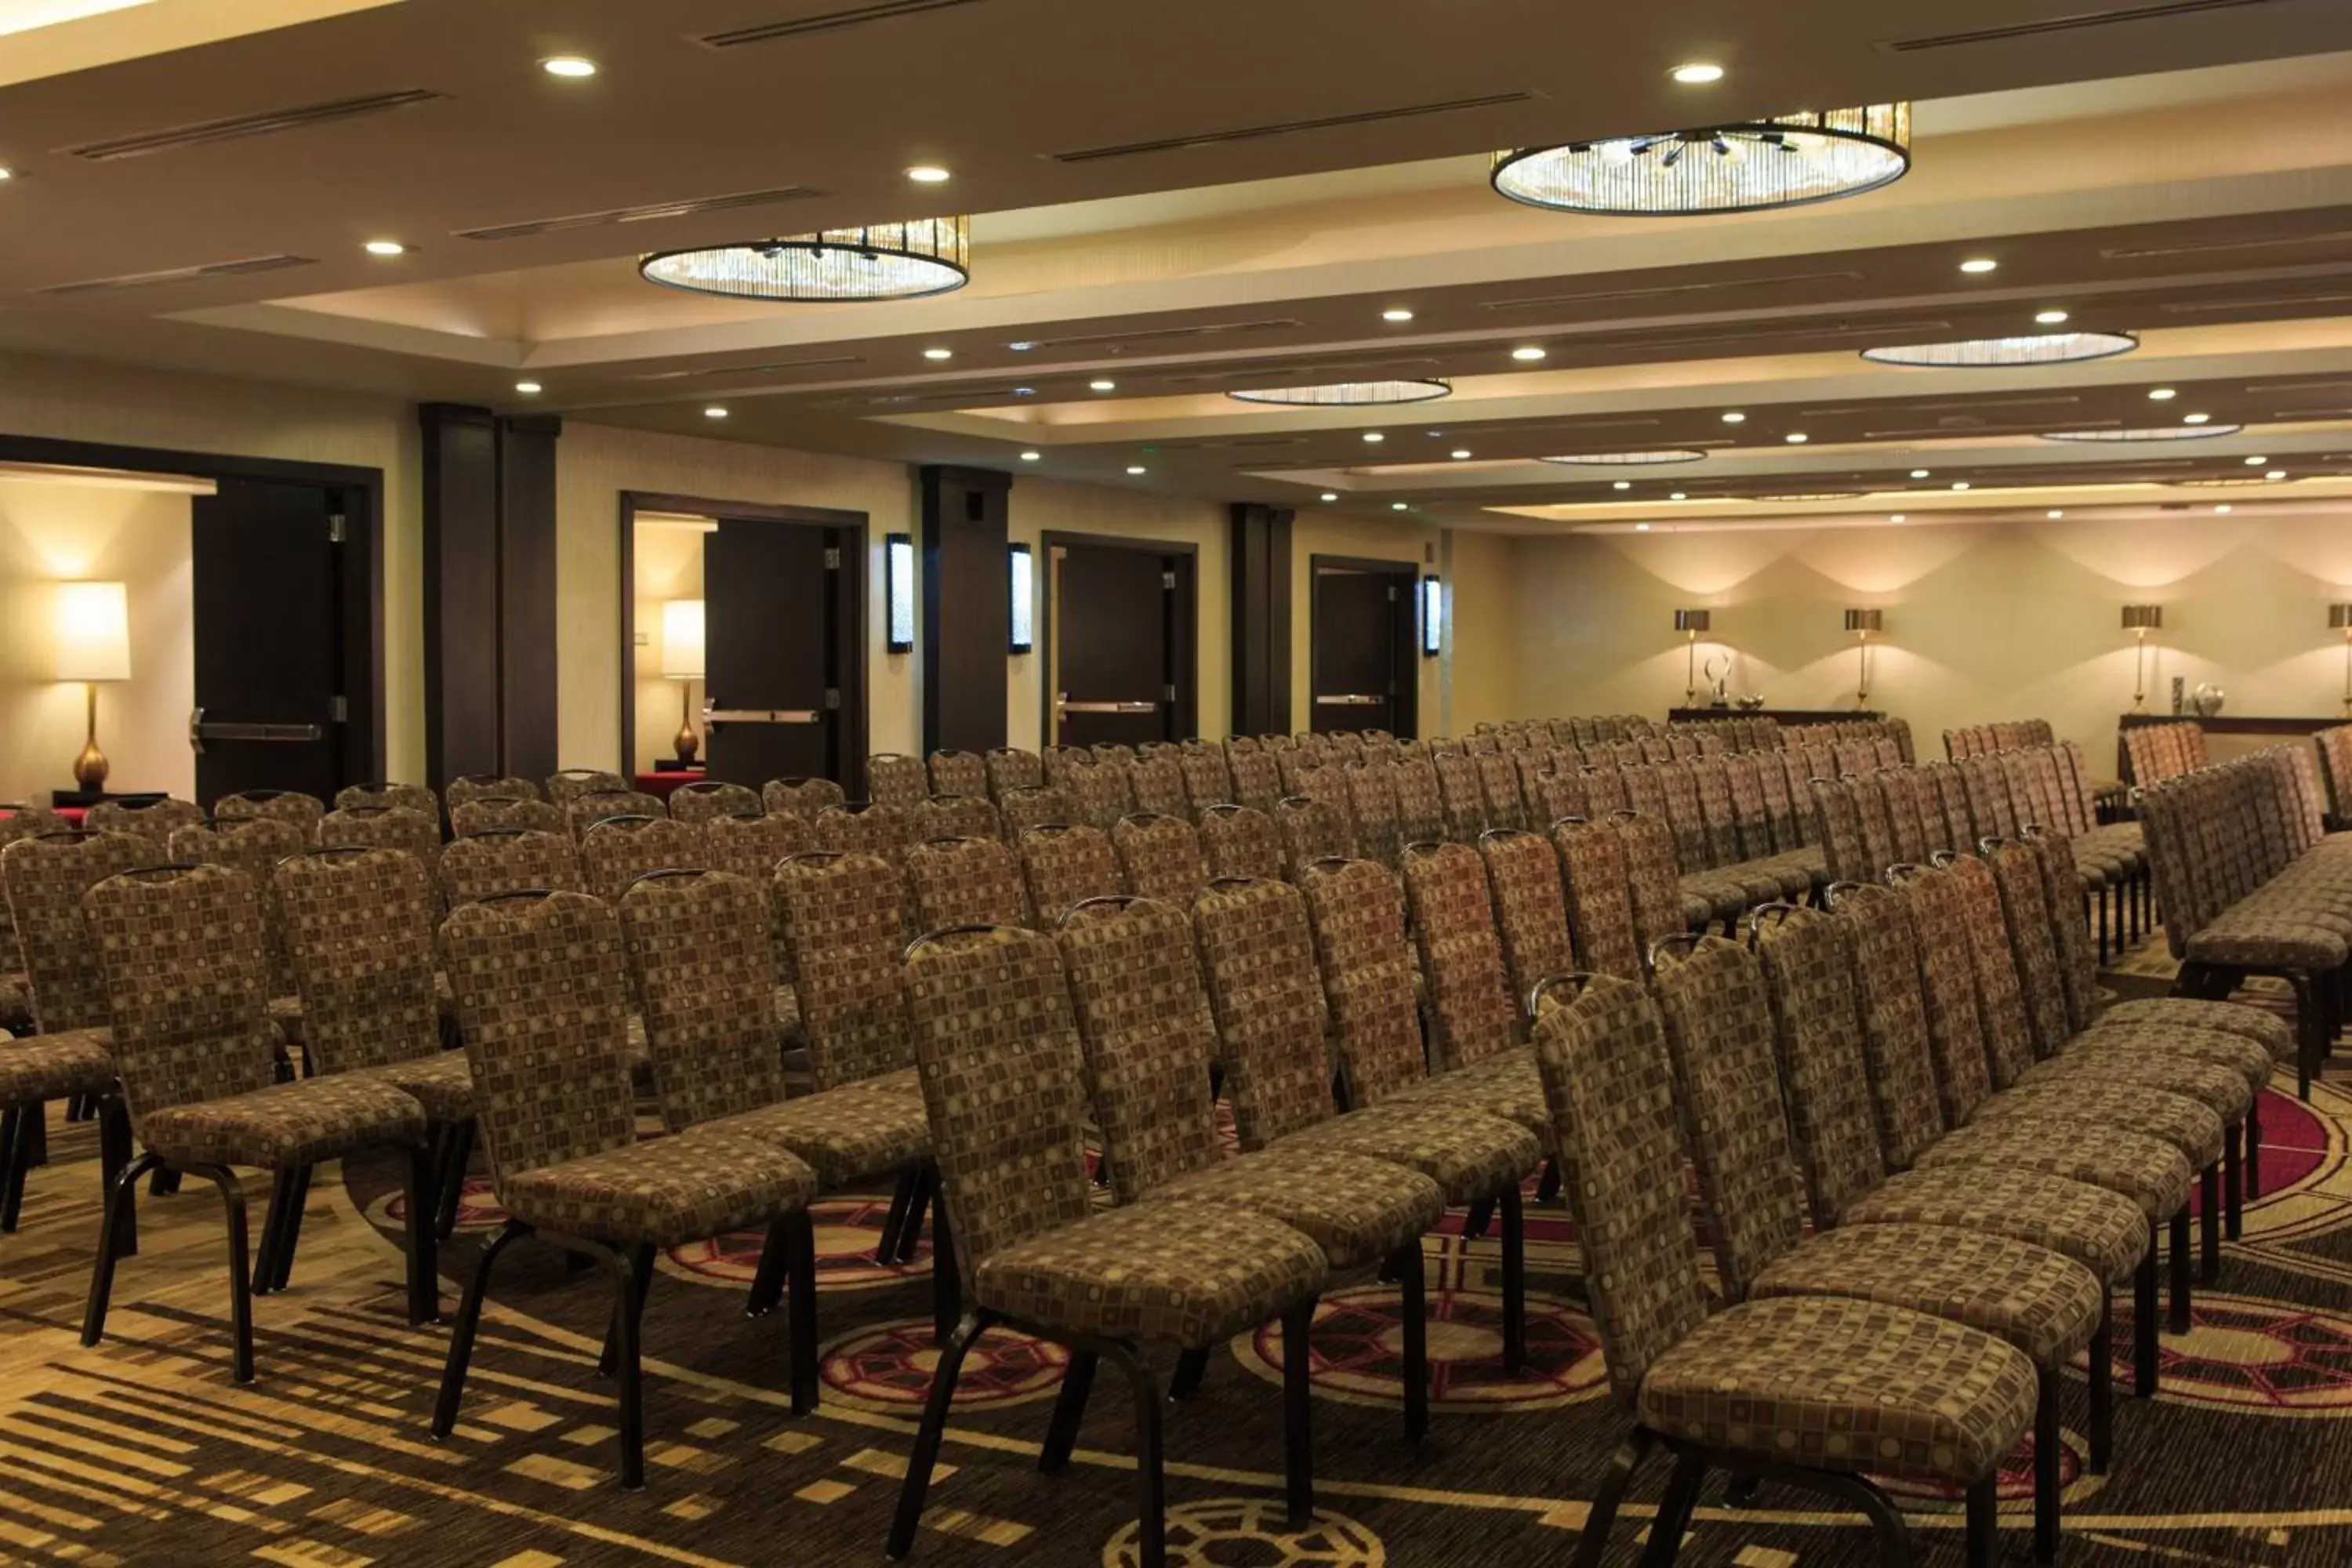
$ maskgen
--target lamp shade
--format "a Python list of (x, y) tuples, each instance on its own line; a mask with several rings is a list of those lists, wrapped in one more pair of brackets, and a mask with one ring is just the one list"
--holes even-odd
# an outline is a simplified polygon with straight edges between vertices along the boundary
[(1689, 633), (1703, 633), (1711, 630), (1711, 612), (1705, 608), (1679, 608), (1674, 611), (1675, 630)]
[(128, 680), (131, 674), (125, 585), (120, 582), (72, 582), (58, 584), (53, 616), (57, 656), (56, 679), (71, 681)]
[(2126, 605), (2121, 609), (2121, 625), (2124, 630), (2148, 630), (2160, 629), (2163, 624), (2162, 606), (2158, 605)]
[(1849, 608), (1844, 611), (1844, 627), (1848, 632), (1865, 633), (1878, 632), (1883, 629), (1883, 610), (1873, 608)]
[(688, 680), (702, 679), (705, 672), (705, 602), (700, 599), (680, 599), (663, 602), (660, 652), (661, 673), (665, 679)]

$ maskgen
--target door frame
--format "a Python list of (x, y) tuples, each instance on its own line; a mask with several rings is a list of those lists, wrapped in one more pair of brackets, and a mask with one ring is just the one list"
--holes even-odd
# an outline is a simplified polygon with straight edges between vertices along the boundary
[(1397, 688), (1392, 715), (1393, 731), (1401, 740), (1418, 737), (1420, 659), (1418, 646), (1418, 587), (1423, 566), (1416, 560), (1358, 557), (1316, 553), (1308, 558), (1308, 679), (1306, 698), (1306, 730), (1312, 731), (1316, 692), (1315, 657), (1320, 627), (1317, 583), (1318, 572), (1326, 567), (1394, 578), (1400, 592), (1391, 619), (1398, 650), (1391, 677)]
[(620, 658), (620, 760), (624, 775), (635, 779), (634, 754), (636, 706), (634, 672), (635, 636), (634, 529), (639, 511), (671, 512), (728, 520), (773, 522), (842, 531), (848, 537), (841, 570), (851, 612), (842, 616), (836, 629), (835, 654), (842, 673), (841, 710), (845, 715), (843, 768), (848, 777), (840, 781), (850, 798), (861, 798), (869, 742), (866, 660), (868, 513), (861, 511), (783, 504), (728, 500), (668, 493), (625, 489), (618, 496)]
[(1186, 563), (1179, 574), (1174, 659), (1177, 668), (1190, 673), (1179, 686), (1178, 740), (1197, 735), (1200, 674), (1198, 614), (1198, 545), (1188, 542), (1065, 530), (1041, 532), (1038, 548), (1045, 553), (1045, 574), (1035, 578), (1036, 590), (1045, 596), (1045, 613), (1039, 616), (1038, 679), (1040, 689), (1040, 750), (1055, 744), (1054, 641), (1056, 630), (1052, 613), (1052, 551), (1058, 546), (1108, 547), (1182, 558)]
[(376, 468), (116, 445), (0, 433), (0, 462), (102, 468), (213, 479), (252, 479), (310, 485), (343, 491), (346, 499), (341, 616), (347, 708), (344, 736), (358, 735), (362, 781), (388, 778), (384, 583), (383, 471)]

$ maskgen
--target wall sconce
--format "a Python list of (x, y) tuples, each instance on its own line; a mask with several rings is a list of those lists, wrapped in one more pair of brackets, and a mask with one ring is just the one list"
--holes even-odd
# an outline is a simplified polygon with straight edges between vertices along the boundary
[(1009, 651), (1014, 655), (1029, 655), (1034, 649), (1034, 558), (1031, 547), (1024, 542), (1009, 545)]
[(1869, 641), (1871, 635), (1883, 630), (1883, 610), (1874, 608), (1849, 608), (1844, 611), (1844, 628), (1856, 636), (1858, 659), (1857, 708), (1867, 708), (1870, 684)]
[(1674, 625), (1676, 631), (1685, 634), (1687, 646), (1685, 707), (1696, 706), (1696, 646), (1700, 635), (1711, 630), (1711, 612), (1705, 608), (1677, 608), (1674, 613)]
[(127, 622), (127, 590), (122, 582), (70, 582), (58, 584), (53, 624), (56, 651), (56, 679), (85, 683), (87, 704), (86, 742), (72, 766), (76, 781), (86, 793), (101, 792), (110, 765), (95, 741), (98, 682), (127, 680), (132, 677)]
[(1423, 657), (1436, 657), (1442, 650), (1443, 594), (1441, 578), (1432, 575), (1421, 580), (1421, 645)]
[(2121, 623), (2123, 629), (2133, 631), (2137, 640), (2135, 690), (2133, 708), (2134, 712), (2145, 710), (2145, 657), (2147, 633), (2162, 627), (2162, 606), (2158, 605), (2126, 605), (2121, 609)]
[(886, 535), (885, 573), (887, 623), (887, 651), (895, 655), (912, 652), (915, 638), (916, 611), (914, 597), (914, 548), (909, 533), (892, 533)]
[(2343, 716), (2352, 719), (2352, 604), (2337, 603), (2329, 606), (2328, 626), (2343, 634), (2346, 651), (2346, 673), (2342, 709)]

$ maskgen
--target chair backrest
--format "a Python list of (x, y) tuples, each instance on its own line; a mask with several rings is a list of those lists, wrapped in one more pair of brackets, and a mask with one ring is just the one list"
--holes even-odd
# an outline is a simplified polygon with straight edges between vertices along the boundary
[(283, 923), (295, 990), (303, 1004), (303, 1052), (312, 1070), (331, 1073), (431, 1057), (441, 1049), (439, 1008), (436, 1001), (434, 883), (417, 857), (397, 848), (323, 848), (290, 858), (275, 867), (270, 884)]
[(1598, 974), (1566, 1005), (1548, 1008), (1535, 1026), (1535, 1052), (1560, 1152), (1562, 1186), (1583, 1256), (1586, 1288), (1612, 1394), (1630, 1409), (1651, 1363), (1705, 1321), (1708, 1305), (1685, 1202), (1674, 1079), (1657, 1009), (1638, 983)]
[(904, 1069), (912, 1062), (900, 972), (903, 879), (898, 869), (877, 856), (817, 851), (789, 856), (776, 868), (772, 879), (775, 905), (795, 974), (803, 1031), (813, 1073), (820, 1089), (830, 1089)]
[(867, 798), (874, 803), (906, 806), (929, 794), (929, 775), (921, 758), (893, 752), (873, 753), (867, 759)]
[(1885, 1181), (1886, 1166), (1874, 1125), (1861, 1005), (1848, 934), (1843, 922), (1820, 910), (1784, 908), (1760, 912), (1751, 929), (1768, 984), (1780, 1080), (1815, 1228), (1832, 1227), (1851, 1204)]
[(927, 938), (911, 946), (904, 967), (914, 1050), (943, 1194), (967, 1293), (978, 1264), (1004, 1247), (1087, 1217), (1090, 1211), (1083, 1139), (1085, 1116), (1084, 1062), (1057, 949), (1051, 937), (1000, 925)]
[(1041, 926), (1049, 930), (1065, 912), (1081, 900), (1127, 892), (1128, 889), (1109, 835), (1091, 826), (1046, 826), (1032, 828), (1021, 837), (1016, 848), (1030, 902)]
[(1003, 823), (996, 806), (985, 795), (932, 795), (906, 807), (912, 843), (931, 838), (955, 837), (1003, 837)]
[(1966, 858), (1954, 861), (1948, 869), (1960, 921), (1967, 938), (1988, 1062), (1995, 1090), (2011, 1088), (2035, 1059), (2034, 1037), (2014, 954), (2011, 949), (1997, 885), (1987, 862)]
[[(1474, 760), (1486, 827), (1524, 827), (1528, 825), (1525, 800), (1520, 786), (1517, 757), (1509, 750), (1478, 754)], [(1466, 845), (1475, 841), (1475, 833), (1459, 841)]]
[(1553, 846), (1544, 837), (1530, 832), (1495, 829), (1481, 837), (1479, 847), (1491, 893), (1513, 1003), (1521, 1014), (1538, 980), (1576, 969), (1559, 859)]
[(701, 825), (709, 868), (765, 882), (783, 858), (809, 848), (813, 832), (809, 821), (789, 812), (716, 816)]
[(1370, 1107), (1426, 1075), (1402, 908), (1392, 874), (1371, 861), (1356, 859), (1318, 862), (1303, 868), (1298, 879), (1307, 898), (1318, 963), (1336, 1034), (1336, 1044), (1351, 1108)]
[(533, 1170), (625, 1146), (635, 1142), (635, 1118), (627, 1048), (628, 989), (620, 921), (609, 903), (583, 893), (560, 890), (463, 905), (447, 917), (439, 934), (444, 965), (457, 999), (475, 1096), (478, 1124), (495, 1184)]
[(2045, 834), (2029, 840), (2041, 872), (2044, 900), (2058, 955), (2061, 981), (2070, 1032), (2079, 1033), (2090, 1026), (2099, 1010), (2096, 963), (2077, 866), (2071, 843), (2063, 835)]
[(251, 878), (262, 899), (272, 997), (296, 994), (287, 941), (286, 921), (274, 898), (274, 874), (280, 862), (306, 847), (300, 830), (277, 818), (257, 817), (176, 828), (170, 837), (168, 858), (176, 862), (228, 866)]
[(1262, 812), (1269, 811), (1276, 801), (1284, 794), (1279, 764), (1274, 753), (1253, 744), (1249, 749), (1238, 749), (1229, 741), (1227, 762), (1233, 785), (1231, 798), (1239, 804)]
[(990, 793), (987, 763), (980, 754), (955, 749), (940, 749), (933, 752), (927, 761), (931, 793), (940, 795), (988, 797)]
[(1297, 795), (1277, 802), (1274, 820), (1281, 839), (1284, 868), (1296, 878), (1303, 867), (1319, 858), (1352, 858), (1355, 847), (1347, 816), (1328, 801)]
[(844, 805), (828, 805), (818, 812), (814, 820), (812, 844), (818, 848), (877, 855), (903, 867), (908, 848), (914, 841), (911, 818), (908, 807), (886, 802), (875, 802), (856, 809)]
[(1447, 843), (1416, 847), (1405, 854), (1402, 871), (1412, 931), (1427, 990), (1432, 1024), (1431, 1059), (1434, 1070), (1447, 1071), (1497, 1057), (1521, 1044), (1520, 1012), (1506, 967), (1483, 860), (1469, 845)]
[(1117, 823), (1110, 836), (1127, 887), (1138, 895), (1187, 908), (1206, 883), (1206, 876), (1200, 830), (1183, 819), (1155, 814), (1131, 814)]
[(1942, 816), (1926, 775), (1916, 769), (1906, 766), (1882, 769), (1875, 778), (1894, 829), (1894, 863), (1923, 864), (1934, 849), (1959, 849), (1965, 847), (1946, 841)]
[(1034, 921), (1013, 852), (1002, 842), (992, 838), (962, 837), (924, 841), (908, 851), (906, 871), (918, 928), (927, 932), (954, 926), (982, 924), (1027, 926)]
[(1808, 783), (1818, 841), (1822, 847), (1828, 875), (1835, 881), (1866, 884), (1879, 881), (1887, 863), (1879, 859), (1866, 840), (1859, 801), (1863, 787), (1861, 780), (1816, 778)]
[[(1007, 792), (998, 804), (1004, 834), (1015, 838), (1032, 827), (1045, 824), (1072, 824), (1083, 821), (1104, 826), (1096, 811), (1084, 807), (1076, 796), (1065, 788), (1049, 785), (1034, 789), (1020, 789)], [(1110, 764), (1093, 764), (1096, 773), (1108, 768)]]
[(1342, 777), (1348, 787), (1349, 814), (1355, 825), (1357, 847), (1361, 855), (1391, 866), (1397, 864), (1403, 842), (1398, 831), (1399, 816), (1396, 795), (1397, 764), (1391, 761), (1369, 761), (1342, 769)]
[(564, 803), (567, 826), (575, 839), (582, 839), (597, 822), (618, 816), (667, 818), (667, 805), (665, 798), (644, 792), (624, 790), (620, 791), (591, 791), (573, 795)]
[(529, 829), (496, 829), (459, 837), (445, 847), (437, 870), (447, 906), (452, 908), (500, 896), (531, 890), (583, 891), (585, 885), (577, 847), (566, 834)]
[(1292, 884), (1272, 878), (1230, 878), (1214, 882), (1194, 900), (1192, 918), (1219, 1035), (1218, 1047), (1240, 1147), (1247, 1152), (1327, 1119), (1334, 1112), (1325, 1041), (1329, 1014), (1318, 972), (1304, 896)]
[(348, 785), (338, 791), (332, 803), (337, 810), (374, 807), (396, 807), (418, 813), (436, 824), (436, 831), (441, 816), (440, 798), (430, 788), (422, 785), (386, 782)]
[(322, 816), (316, 826), (315, 841), (322, 847), (394, 848), (412, 855), (427, 875), (427, 886), (444, 844), (437, 817), (406, 806), (392, 805), (340, 807)]
[(1707, 936), (1689, 949), (1661, 952), (1654, 983), (1707, 1215), (1721, 1290), (1727, 1300), (1743, 1300), (1759, 1272), (1797, 1246), (1802, 1228), (1787, 1119), (1778, 1082), (1769, 1003), (1761, 965), (1756, 955), (1725, 938)]
[(1664, 818), (1638, 811), (1612, 815), (1606, 826), (1621, 840), (1635, 930), (1643, 954), (1657, 942), (1684, 933), (1688, 924), (1684, 910), (1673, 834)]
[(1210, 1074), (1219, 1041), (1194, 955), (1192, 928), (1181, 907), (1116, 895), (1070, 908), (1055, 931), (1085, 1056), (1092, 1105), (1117, 1201), (1133, 1203), (1171, 1180), (1216, 1163), (1221, 1156), (1214, 1128)]
[(1637, 981), (1643, 977), (1643, 947), (1635, 921), (1624, 838), (1606, 824), (1569, 822), (1555, 826), (1550, 837), (1561, 867), (1563, 890), (1574, 948), (1581, 969)]
[(158, 852), (163, 848), (173, 832), (184, 827), (205, 822), (205, 813), (193, 802), (167, 796), (147, 801), (100, 801), (87, 809), (82, 826), (89, 832), (127, 834), (144, 837)]
[(541, 785), (529, 779), (512, 775), (470, 774), (450, 779), (446, 785), (445, 797), (453, 817), (457, 807), (466, 804), (491, 799), (537, 800), (541, 798)]
[(1399, 759), (1392, 779), (1397, 805), (1396, 832), (1401, 843), (1419, 842), (1445, 837), (1447, 823), (1442, 786), (1434, 760), (1426, 753)]
[(1931, 787), (1937, 815), (1941, 818), (1941, 833), (1933, 832), (1936, 825), (1932, 818), (1929, 825), (1935, 846), (1962, 854), (1971, 850), (1977, 839), (1964, 780), (1958, 768), (1948, 762), (1926, 764), (1916, 772)]
[(95, 883), (82, 896), (83, 917), (109, 1003), (110, 1049), (134, 1128), (157, 1111), (259, 1090), (274, 1080), (278, 1034), (268, 1015), (268, 979), (259, 890), (244, 873), (221, 866), (166, 866), (120, 873)]
[(163, 851), (146, 836), (109, 832), (63, 833), (19, 839), (0, 849), (0, 868), (26, 972), (30, 984), (36, 1027), (42, 1033), (109, 1026), (110, 1016), (105, 980), (85, 923), (82, 900), (87, 889), (105, 879), (161, 859)]
[[(1958, 891), (1948, 871), (1932, 868), (1910, 875), (1904, 882), (1900, 902), (1909, 912), (1908, 980), (1922, 1013), (1921, 1031), (1930, 1054), (1942, 1123), (1956, 1126), (1964, 1122), (1993, 1090), (1975, 976), (1975, 963)], [(1857, 952), (1869, 951), (1858, 935)], [(1865, 963), (1864, 980), (1873, 979)]]
[(551, 774), (545, 781), (546, 799), (562, 806), (579, 795), (594, 793), (617, 793), (631, 790), (630, 782), (619, 773), (608, 770), (587, 768), (567, 768)]
[(765, 883), (719, 870), (646, 875), (631, 883), (616, 902), (635, 990), (641, 1005), (656, 1101), (667, 1130), (674, 1134), (697, 1122), (759, 1109), (783, 1100), (785, 1087), (772, 998), (772, 945)]
[(667, 795), (668, 816), (681, 822), (700, 825), (720, 816), (764, 814), (765, 807), (759, 794), (745, 785), (724, 781), (698, 780), (679, 786)]
[(1433, 759), (1443, 815), (1444, 837), (1460, 842), (1472, 843), (1487, 826), (1485, 796), (1475, 757), (1465, 752), (1447, 752)]
[(666, 817), (619, 817), (604, 818), (588, 828), (580, 844), (581, 860), (587, 890), (610, 901), (617, 901), (633, 880), (649, 870), (677, 868), (707, 869), (709, 858), (702, 828)]
[(1047, 782), (1043, 763), (1038, 752), (1017, 748), (1001, 747), (991, 749), (984, 756), (984, 771), (988, 795), (993, 799), (1000, 799), (1009, 790), (1026, 787), (1040, 787)]
[(1188, 742), (1179, 751), (1177, 762), (1188, 804), (1195, 815), (1205, 806), (1235, 799), (1234, 781), (1222, 749), (1206, 744)]
[(449, 816), (454, 835), (460, 837), (498, 829), (525, 829), (564, 834), (569, 828), (562, 807), (533, 796), (487, 795), (461, 800), (453, 797)]
[(1998, 903), (2021, 986), (2035, 1056), (2045, 1058), (2058, 1053), (2073, 1037), (2057, 942), (2048, 912), (2041, 864), (2034, 851), (2021, 842), (1998, 845), (1988, 858), (1998, 893)]
[[(1177, 757), (1165, 752), (1138, 759), (1124, 764), (1134, 809), (1167, 815), (1190, 816), (1192, 804), (1187, 795), (1183, 772)], [(1121, 765), (1114, 761), (1097, 765)]]
[(839, 784), (828, 778), (787, 777), (766, 781), (761, 787), (761, 800), (768, 812), (795, 815), (812, 820), (826, 808), (845, 806), (847, 796)]
[(1206, 872), (1212, 879), (1228, 877), (1282, 877), (1285, 873), (1282, 833), (1270, 816), (1242, 806), (1220, 806), (1204, 815), (1199, 826)]
[(286, 822), (304, 833), (307, 842), (315, 842), (318, 823), (326, 811), (325, 804), (316, 797), (300, 792), (258, 789), (225, 795), (215, 801), (213, 815), (217, 819), (230, 820), (254, 816), (267, 816)]

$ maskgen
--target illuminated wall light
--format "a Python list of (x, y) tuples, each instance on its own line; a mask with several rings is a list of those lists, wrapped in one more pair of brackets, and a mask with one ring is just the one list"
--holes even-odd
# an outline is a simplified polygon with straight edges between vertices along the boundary
[(1139, 477), (1146, 474), (1147, 468), (1140, 465), (1130, 465), (1126, 468), (1126, 473), (1131, 477)]
[(1107, 393), (1116, 389), (1116, 383), (1108, 379), (1096, 379), (1089, 383), (1089, 389), (1098, 393)]
[(1632, 488), (1631, 481), (1621, 479), (1613, 481), (1612, 488), (1617, 490), (1622, 491), (1628, 490)]
[(951, 178), (950, 171), (940, 165), (919, 164), (907, 168), (904, 172), (907, 178), (914, 183), (930, 184), (944, 184)]
[(1404, 511), (1410, 510), (1410, 503), (1402, 500), (1391, 502), (1391, 510), (1396, 511)]
[(1949, 488), (1956, 492), (1967, 492), (1972, 488), (1968, 481), (1954, 481)]
[(541, 63), (546, 74), (567, 79), (582, 79), (597, 75), (598, 67), (595, 62), (583, 57), (574, 56), (557, 56), (543, 59)]
[(2211, 510), (2217, 514), (2226, 515), (2231, 513), (2233, 510), (2232, 506), (2229, 503), (2216, 504)]
[(890, 533), (886, 536), (884, 568), (887, 614), (887, 651), (895, 654), (911, 653), (915, 642), (916, 616), (913, 540), (908, 533)]
[(1675, 501), (1683, 501), (1688, 500), (1686, 492), (1675, 491), (1670, 493), (1670, 500)]
[(1034, 651), (1034, 558), (1031, 547), (1024, 542), (1009, 545), (1009, 650), (1013, 655), (1026, 655)]
[(1645, 521), (1634, 524), (1634, 531), (1646, 532), (1651, 531), (1651, 525)]
[(1421, 584), (1421, 637), (1423, 657), (1435, 657), (1442, 652), (1443, 620), (1442, 579), (1432, 574), (1423, 578)]
[(2244, 465), (2250, 467), (2263, 467), (2267, 464), (2269, 460), (2266, 456), (2248, 456), (2243, 460)]
[(1362, 434), (1361, 439), (1368, 444), (1377, 444), (1385, 441), (1384, 433), (1374, 431), (1369, 431)]
[(1454, 460), (1465, 460), (1471, 458), (1473, 455), (1469, 449), (1464, 448), (1455, 448), (1449, 454)]
[(520, 395), (536, 395), (543, 390), (541, 384), (535, 381), (525, 380), (516, 383), (514, 389)]
[(705, 416), (709, 419), (721, 420), (729, 417), (729, 411), (726, 407), (719, 405), (707, 406), (703, 411)]

